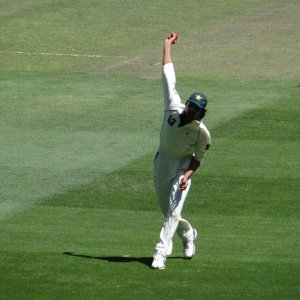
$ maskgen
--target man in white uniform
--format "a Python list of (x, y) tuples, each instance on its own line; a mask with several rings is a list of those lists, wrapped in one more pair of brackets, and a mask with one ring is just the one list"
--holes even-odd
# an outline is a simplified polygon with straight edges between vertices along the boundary
[(174, 32), (165, 39), (163, 55), (163, 70), (162, 74), (164, 95), (164, 118), (160, 135), (160, 145), (154, 161), (154, 180), (157, 198), (161, 210), (165, 217), (165, 221), (160, 233), (160, 239), (156, 246), (156, 252), (153, 257), (152, 268), (157, 269), (165, 269), (166, 258), (172, 253), (172, 239), (176, 231), (182, 240), (183, 244), (185, 258), (192, 258), (195, 253), (195, 248), (194, 241), (197, 235), (196, 229), (192, 227), (190, 223), (181, 217), (181, 212), (191, 185), (191, 177), (201, 164), (206, 152), (210, 145), (211, 141), (209, 132), (202, 121), (206, 111), (207, 98), (202, 93), (193, 93), (183, 105), (175, 87), (176, 81), (174, 67), (171, 58), (171, 48), (178, 38)]

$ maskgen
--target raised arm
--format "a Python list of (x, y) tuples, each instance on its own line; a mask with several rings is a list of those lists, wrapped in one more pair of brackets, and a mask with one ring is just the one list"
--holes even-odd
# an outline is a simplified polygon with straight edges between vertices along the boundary
[(174, 32), (170, 34), (169, 35), (166, 39), (165, 38), (163, 53), (163, 65), (170, 63), (172, 63), (171, 52), (171, 46), (176, 43), (176, 42), (178, 38), (178, 34)]
[(171, 57), (171, 48), (178, 38), (178, 36), (176, 33), (172, 33), (164, 40), (163, 57), (162, 79), (164, 94), (164, 110), (175, 109), (179, 105), (181, 105), (181, 100), (176, 90), (176, 79), (175, 72)]

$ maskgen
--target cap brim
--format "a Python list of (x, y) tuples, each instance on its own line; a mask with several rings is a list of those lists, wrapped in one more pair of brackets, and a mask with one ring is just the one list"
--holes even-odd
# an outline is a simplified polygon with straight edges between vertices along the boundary
[(193, 103), (201, 109), (202, 109), (206, 110), (204, 106), (202, 106), (200, 102), (192, 99), (189, 99), (186, 101), (191, 102)]

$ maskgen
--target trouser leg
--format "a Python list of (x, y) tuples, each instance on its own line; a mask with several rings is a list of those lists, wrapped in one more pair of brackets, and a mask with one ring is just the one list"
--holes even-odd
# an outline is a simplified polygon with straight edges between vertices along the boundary
[(193, 228), (190, 223), (186, 220), (180, 217), (177, 229), (177, 231), (176, 231), (178, 235), (181, 239), (182, 241), (186, 241), (190, 239), (193, 235)]
[(174, 179), (171, 184), (171, 189), (169, 193), (169, 201), (168, 210), (164, 217), (166, 217), (162, 228), (160, 234), (160, 240), (156, 247), (157, 252), (165, 257), (166, 257), (167, 250), (178, 227), (180, 222), (180, 232), (184, 232), (190, 226), (187, 221), (181, 218), (181, 213), (183, 206), (191, 185), (191, 180), (189, 180), (188, 187), (184, 191), (180, 191), (179, 186), (182, 176), (182, 174)]

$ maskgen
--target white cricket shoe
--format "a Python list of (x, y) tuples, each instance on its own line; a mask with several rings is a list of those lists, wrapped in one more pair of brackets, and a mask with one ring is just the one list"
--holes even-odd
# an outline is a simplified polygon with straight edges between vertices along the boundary
[(193, 235), (188, 240), (184, 241), (183, 240), (184, 253), (184, 257), (190, 259), (195, 255), (196, 248), (195, 250), (194, 240), (195, 240), (197, 236), (197, 232), (195, 228), (193, 228)]
[(153, 260), (151, 268), (152, 267), (153, 269), (157, 269), (161, 270), (165, 269), (165, 261), (166, 259), (161, 255), (157, 253), (153, 256)]

